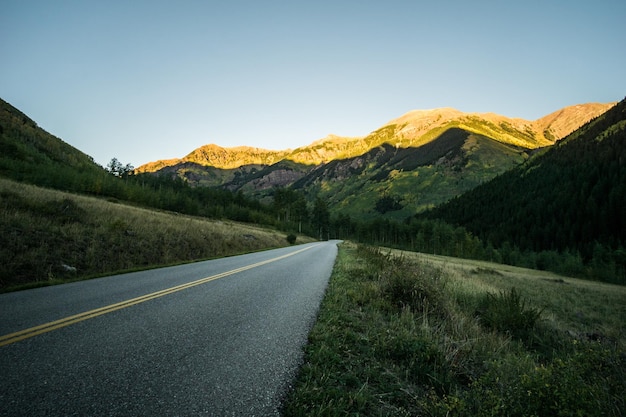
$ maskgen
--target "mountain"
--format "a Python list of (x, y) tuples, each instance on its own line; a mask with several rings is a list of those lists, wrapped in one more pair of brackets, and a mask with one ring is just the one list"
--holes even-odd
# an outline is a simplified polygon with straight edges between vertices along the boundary
[[(364, 137), (343, 137), (332, 135), (295, 150), (272, 151), (256, 148), (223, 148), (213, 144), (196, 149), (182, 159), (153, 162), (137, 168), (138, 173), (152, 172), (182, 177), (192, 184), (202, 186), (218, 186), (260, 197), (270, 194), (273, 188), (290, 186), (305, 193), (311, 200), (315, 195), (324, 198), (332, 210), (362, 218), (380, 216), (402, 218), (446, 201), (522, 163), (537, 149), (553, 145), (556, 141), (612, 107), (615, 103), (602, 104), (592, 103), (567, 107), (534, 121), (506, 117), (491, 113), (466, 113), (450, 108), (411, 111), (391, 121)], [(376, 207), (381, 198), (395, 203), (386, 208)]]
[[(626, 276), (626, 99), (544, 151), (531, 158), (523, 164), (423, 215), (424, 217), (440, 219), (452, 224), (464, 227), (482, 240), (500, 248), (507, 247), (523, 252), (568, 251), (582, 258), (586, 262), (592, 261), (610, 265), (614, 276)], [(545, 120), (550, 124), (558, 123), (558, 118)]]
[[(315, 193), (328, 202), (329, 206), (342, 213), (363, 219), (384, 215), (393, 218), (402, 219), (424, 209), (443, 202), (524, 161), (528, 154), (528, 149), (501, 143), (487, 137), (455, 127), (448, 129), (431, 141), (419, 147), (402, 148), (385, 143), (372, 149), (362, 156), (343, 160), (337, 160), (317, 167), (304, 177), (293, 184), (293, 188)], [(387, 209), (376, 209), (379, 199), (393, 199), (397, 203)]]

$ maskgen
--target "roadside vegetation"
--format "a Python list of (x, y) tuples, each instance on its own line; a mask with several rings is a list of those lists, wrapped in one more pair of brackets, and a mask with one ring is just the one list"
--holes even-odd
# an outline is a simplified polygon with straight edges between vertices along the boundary
[(284, 416), (338, 416), (355, 415), (378, 416), (489, 416), (500, 415), (523, 416), (622, 416), (626, 411), (626, 337), (626, 287), (567, 278), (548, 273), (483, 262), (397, 252), (345, 243), (340, 246), (338, 258), (317, 321), (310, 334), (304, 362), (294, 389), (285, 401)]
[(285, 233), (226, 220), (212, 220), (169, 212), (151, 210), (122, 204), (112, 199), (107, 200), (37, 187), (0, 178), (0, 260), (0, 291), (31, 286), (47, 285), (122, 271), (166, 265), (237, 254), (287, 245), (298, 241), (303, 242), (307, 239), (292, 233), (287, 240)]

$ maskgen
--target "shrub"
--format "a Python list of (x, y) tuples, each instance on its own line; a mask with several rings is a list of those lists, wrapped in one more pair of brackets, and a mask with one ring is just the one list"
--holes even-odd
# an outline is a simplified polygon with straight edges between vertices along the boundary
[(425, 264), (416, 264), (402, 258), (402, 257), (388, 259), (386, 267), (380, 271), (379, 282), (382, 295), (389, 301), (391, 305), (400, 310), (408, 307), (415, 312), (440, 314), (445, 312), (442, 289), (444, 285), (440, 271)]
[(490, 293), (486, 293), (481, 299), (476, 314), (481, 322), (485, 327), (505, 333), (519, 339), (526, 339), (530, 332), (534, 327), (542, 312), (541, 310), (527, 306), (526, 300), (517, 289), (513, 287), (510, 291), (502, 291), (498, 294)]

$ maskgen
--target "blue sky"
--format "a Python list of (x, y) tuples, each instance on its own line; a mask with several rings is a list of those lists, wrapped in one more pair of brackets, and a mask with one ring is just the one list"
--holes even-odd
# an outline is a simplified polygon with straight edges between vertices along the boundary
[(43, 128), (90, 155), (103, 166), (113, 157), (136, 166), (150, 161), (181, 157), (203, 144), (214, 143), (224, 147), (244, 145), (275, 149), (297, 148), (332, 134), (347, 136), (364, 135), (411, 110), (450, 107), (469, 112), (490, 112), (533, 120), (571, 104), (619, 101), (626, 95), (626, 5), (623, 0), (571, 1), (437, 1), (272, 1), (88, 1), (50, 1), (4, 0), (0, 17), (0, 97), (26, 113)]

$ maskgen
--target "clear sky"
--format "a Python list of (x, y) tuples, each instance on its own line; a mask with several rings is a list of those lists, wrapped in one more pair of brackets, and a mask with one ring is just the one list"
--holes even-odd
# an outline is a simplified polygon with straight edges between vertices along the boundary
[(343, 136), (362, 136), (411, 110), (451, 106), (465, 112), (490, 112), (533, 120), (571, 104), (619, 101), (626, 95), (626, 0), (573, 1), (569, 0), (416, 1), (325, 0), (257, 1), (65, 0), (3, 0), (0, 9), (0, 97), (26, 113), (43, 128), (91, 156), (103, 166), (113, 157), (136, 166), (150, 161), (182, 157), (203, 144), (215, 143), (225, 147), (245, 145), (274, 149), (297, 148), (334, 133)]

